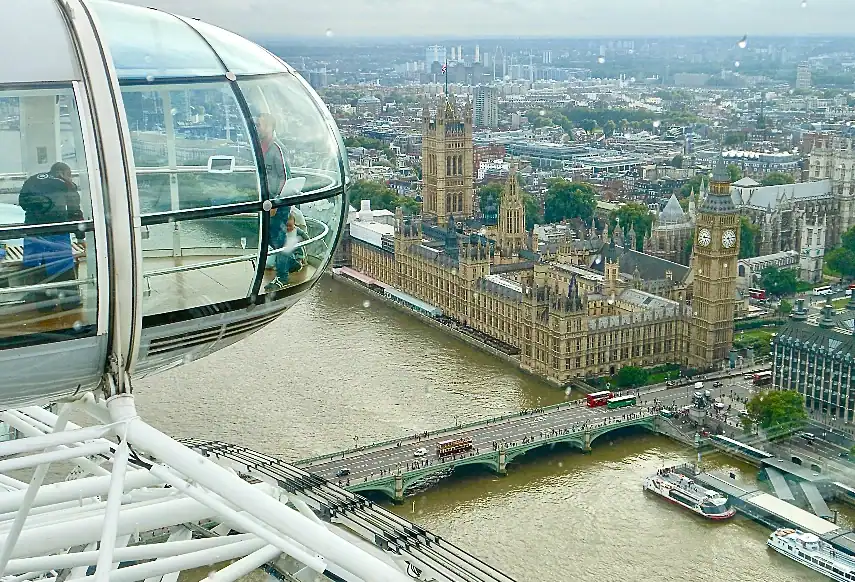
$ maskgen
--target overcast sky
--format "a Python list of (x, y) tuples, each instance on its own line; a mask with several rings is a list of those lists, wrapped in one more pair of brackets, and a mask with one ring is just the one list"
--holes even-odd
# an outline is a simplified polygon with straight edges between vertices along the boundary
[(247, 36), (324, 36), (328, 30), (335, 36), (408, 36), (431, 37), (538, 36), (555, 37), (580, 36), (743, 35), (764, 35), (853, 34), (855, 27), (855, 0), (807, 0), (803, 8), (801, 0), (122, 0), (129, 3), (156, 7), (211, 22)]

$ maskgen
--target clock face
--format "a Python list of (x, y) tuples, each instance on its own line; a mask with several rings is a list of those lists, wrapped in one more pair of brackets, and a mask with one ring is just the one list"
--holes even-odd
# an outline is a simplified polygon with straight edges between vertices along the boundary
[(698, 233), (698, 243), (704, 247), (708, 246), (711, 242), (711, 234), (709, 230), (703, 227)]
[(736, 241), (736, 233), (732, 230), (728, 229), (723, 233), (722, 238), (722, 244), (724, 248), (730, 249), (735, 245)]

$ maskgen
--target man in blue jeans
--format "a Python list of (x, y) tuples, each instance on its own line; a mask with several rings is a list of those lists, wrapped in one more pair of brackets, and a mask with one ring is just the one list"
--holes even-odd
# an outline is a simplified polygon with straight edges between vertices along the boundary
[(286, 223), (284, 240), (281, 250), (274, 255), (276, 277), (264, 287), (267, 292), (282, 288), (288, 284), (290, 273), (301, 271), (305, 263), (305, 248), (299, 243), (309, 239), (307, 232), (296, 227), (294, 215), (289, 215)]

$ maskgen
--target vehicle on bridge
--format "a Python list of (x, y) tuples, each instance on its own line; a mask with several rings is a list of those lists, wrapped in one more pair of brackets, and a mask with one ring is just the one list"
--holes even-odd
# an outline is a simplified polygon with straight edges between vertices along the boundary
[(634, 406), (637, 404), (637, 400), (636, 396), (632, 395), (627, 396), (615, 397), (608, 399), (607, 404), (607, 409), (615, 409), (630, 406)]
[(437, 455), (441, 457), (471, 450), (473, 446), (471, 437), (461, 437), (459, 438), (447, 440), (437, 443)]
[(422, 447), (423, 448), (419, 448), (414, 451), (414, 457), (422, 457), (426, 456), (428, 452), (426, 448)]
[(661, 496), (672, 502), (708, 519), (717, 520), (728, 519), (734, 515), (736, 510), (728, 505), (726, 497), (715, 491), (704, 488), (688, 477), (679, 473), (673, 468), (659, 469), (656, 474), (649, 477), (645, 480), (643, 487), (645, 491), (649, 491)]
[(599, 392), (591, 393), (586, 396), (587, 404), (588, 407), (592, 407), (605, 406), (608, 402), (613, 396), (612, 392), (608, 391), (601, 391)]
[(772, 373), (771, 369), (766, 371), (754, 374), (753, 379), (753, 384), (756, 386), (767, 385), (772, 383)]

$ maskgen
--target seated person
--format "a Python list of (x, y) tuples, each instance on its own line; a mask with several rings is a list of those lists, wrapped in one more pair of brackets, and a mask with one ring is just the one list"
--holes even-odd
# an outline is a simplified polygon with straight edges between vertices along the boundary
[[(25, 212), (25, 225), (34, 225), (84, 220), (78, 190), (72, 179), (70, 167), (66, 163), (58, 162), (51, 167), (50, 172), (33, 175), (24, 182), (19, 195), (19, 204)], [(76, 277), (70, 234), (51, 234), (24, 238), (23, 267), (29, 271), (31, 284), (65, 281), (74, 281)], [(26, 299), (27, 303), (40, 303), (40, 309), (50, 311), (58, 306), (62, 309), (72, 309), (80, 306), (81, 302), (77, 285), (32, 292)], [(84, 240), (84, 233), (76, 231), (75, 235), (78, 240)]]
[(305, 252), (303, 247), (297, 245), (302, 241), (308, 240), (309, 236), (305, 231), (296, 227), (294, 216), (288, 216), (282, 250), (273, 256), (276, 270), (276, 277), (264, 287), (266, 291), (272, 291), (287, 285), (290, 273), (301, 271), (305, 263)]
[(269, 252), (266, 264), (266, 268), (275, 268), (275, 255), (269, 253), (274, 250), (283, 247), (287, 230), (286, 227), (287, 220), (283, 222), (281, 217), (293, 217), (296, 227), (308, 233), (305, 219), (302, 213), (296, 205), (292, 207), (281, 207), (278, 209), (272, 209), (270, 213), (271, 216), (270, 223), (271, 234), (270, 239)]

